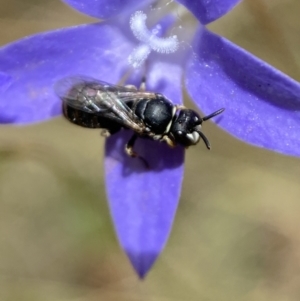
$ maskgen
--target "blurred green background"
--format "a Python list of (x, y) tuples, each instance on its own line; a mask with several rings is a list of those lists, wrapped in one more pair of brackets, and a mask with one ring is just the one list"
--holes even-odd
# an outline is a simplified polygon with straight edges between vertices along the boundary
[[(209, 153), (202, 144), (187, 151), (186, 158), (186, 172), (181, 201), (169, 243), (144, 282), (139, 281), (117, 243), (106, 202), (103, 180), (103, 149), (104, 141), (99, 135), (99, 131), (84, 129), (72, 125), (61, 117), (46, 123), (24, 127), (0, 126), (0, 301), (13, 300), (47, 301), (66, 300), (86, 301), (95, 300), (165, 301), (169, 300), (208, 301), (238, 300), (261, 301), (300, 300), (300, 174), (299, 159), (283, 156), (247, 145), (233, 138), (212, 124), (205, 124), (205, 132), (212, 142), (213, 148)], [(245, 0), (226, 16), (209, 26), (211, 30), (221, 34), (267, 61), (300, 82), (300, 0)], [(56, 0), (0, 0), (0, 45), (5, 44), (30, 34), (76, 24), (95, 21), (78, 13)]]

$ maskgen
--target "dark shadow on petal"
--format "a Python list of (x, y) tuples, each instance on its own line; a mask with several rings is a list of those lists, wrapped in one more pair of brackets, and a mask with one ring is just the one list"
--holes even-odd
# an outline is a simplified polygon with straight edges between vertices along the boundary
[(0, 92), (3, 92), (8, 88), (12, 81), (12, 77), (6, 73), (0, 71)]
[[(213, 118), (213, 122), (216, 124), (217, 124), (221, 123), (224, 118), (224, 111), (222, 114)], [(226, 113), (226, 108), (225, 111)]]
[(0, 124), (10, 124), (14, 123), (17, 119), (17, 117), (15, 116), (4, 115), (0, 115)]
[(147, 252), (141, 253), (129, 250), (125, 250), (126, 253), (130, 261), (138, 275), (140, 279), (144, 279), (147, 274), (150, 270), (156, 260), (158, 256), (157, 252)]
[[(130, 158), (125, 152), (125, 146), (133, 134), (133, 132), (128, 130), (124, 130), (119, 133), (115, 134), (111, 137), (107, 139), (106, 148), (106, 156), (110, 157), (114, 160), (123, 165), (123, 175), (125, 176), (130, 174), (133, 172), (137, 172), (141, 173), (151, 171), (158, 172), (165, 169), (173, 169), (183, 164), (184, 160), (184, 149), (179, 146), (173, 149), (164, 143), (144, 138), (138, 138), (133, 149), (144, 159), (138, 158)], [(147, 161), (148, 168), (143, 160), (143, 159)]]
[(202, 24), (207, 24), (221, 17), (229, 11), (237, 4), (242, 0), (212, 0), (206, 1), (184, 0), (178, 0), (179, 4), (180, 3), (190, 10), (198, 19)]

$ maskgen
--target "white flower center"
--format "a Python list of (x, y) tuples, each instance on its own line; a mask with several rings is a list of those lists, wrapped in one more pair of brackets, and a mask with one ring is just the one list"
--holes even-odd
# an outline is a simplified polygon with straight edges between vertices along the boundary
[(147, 15), (141, 11), (137, 11), (130, 17), (130, 27), (135, 37), (140, 41), (140, 45), (132, 51), (128, 58), (128, 62), (135, 68), (140, 67), (144, 62), (147, 58), (149, 54), (153, 51), (166, 54), (173, 53), (177, 51), (179, 46), (179, 42), (177, 36), (175, 35), (168, 37), (158, 37), (161, 32), (161, 25), (156, 25), (151, 31), (147, 28), (146, 23)]

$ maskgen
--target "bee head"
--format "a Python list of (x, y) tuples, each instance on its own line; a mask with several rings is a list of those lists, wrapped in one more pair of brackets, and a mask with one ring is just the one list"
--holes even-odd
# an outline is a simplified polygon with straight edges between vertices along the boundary
[(202, 118), (194, 111), (189, 109), (181, 109), (177, 117), (173, 123), (170, 131), (176, 142), (177, 143), (185, 147), (191, 146), (192, 145), (196, 145), (200, 140), (202, 138), (207, 148), (210, 149), (210, 144), (208, 140), (205, 135), (201, 132), (201, 128), (202, 122), (207, 120), (223, 112), (225, 109), (221, 109), (209, 115)]

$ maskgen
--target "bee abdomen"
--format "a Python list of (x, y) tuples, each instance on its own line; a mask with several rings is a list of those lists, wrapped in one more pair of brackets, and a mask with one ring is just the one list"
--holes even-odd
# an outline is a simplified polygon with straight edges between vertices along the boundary
[(75, 109), (65, 104), (63, 106), (63, 114), (70, 122), (83, 127), (90, 128), (101, 128), (106, 129), (112, 134), (117, 132), (123, 127), (118, 124), (106, 118), (99, 116), (96, 115), (92, 113), (88, 113), (80, 110)]
[(83, 127), (92, 128), (100, 128), (102, 127), (99, 119), (96, 115), (81, 111), (73, 108), (67, 105), (63, 105), (63, 113), (66, 118), (71, 122), (75, 124)]

